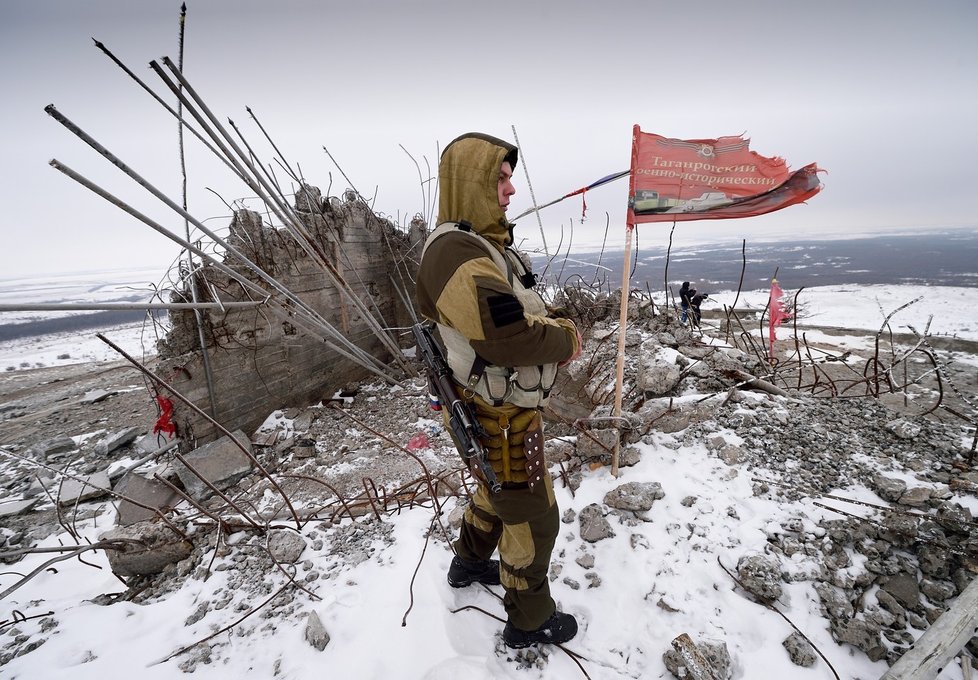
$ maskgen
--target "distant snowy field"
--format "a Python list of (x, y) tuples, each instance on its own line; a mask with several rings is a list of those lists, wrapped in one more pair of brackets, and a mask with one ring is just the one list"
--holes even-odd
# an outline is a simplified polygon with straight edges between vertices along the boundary
[[(158, 269), (128, 268), (98, 272), (73, 272), (9, 278), (0, 278), (0, 304), (14, 305), (19, 304), (62, 303), (147, 302), (154, 293), (154, 286), (148, 282), (158, 280), (162, 274)], [(0, 312), (0, 325), (22, 323), (41, 318), (48, 318), (59, 315), (64, 316), (67, 312)], [(69, 312), (66, 314), (77, 314), (86, 312)]]
[[(90, 362), (104, 362), (122, 359), (117, 353), (95, 336), (99, 331), (136, 358), (144, 358), (155, 354), (156, 337), (151, 323), (137, 322), (111, 325), (83, 331), (60, 332), (0, 341), (0, 371), (7, 371)], [(102, 272), (77, 272), (8, 278), (0, 278), (0, 304), (9, 305), (142, 302), (149, 302), (156, 287), (148, 282), (161, 278), (159, 269), (129, 268)], [(53, 312), (0, 312), (0, 327), (59, 317), (93, 314), (85, 311)]]
[[(919, 285), (840, 285), (804, 288), (797, 299), (801, 310), (800, 326), (823, 326), (875, 332), (881, 329), (887, 316), (893, 314), (889, 321), (890, 328), (896, 333), (919, 333), (978, 342), (978, 288), (925, 286)], [(0, 342), (0, 370), (12, 370), (86, 362), (112, 361), (120, 358), (116, 352), (95, 337), (95, 331), (63, 333)], [(101, 332), (135, 357), (148, 357), (155, 353), (156, 336), (150, 323), (138, 323), (107, 328)], [(737, 308), (764, 309), (770, 293), (766, 290), (741, 292), (739, 297), (732, 291), (713, 292), (704, 304), (704, 310), (716, 310), (736, 304)], [(869, 339), (821, 334), (805, 329), (809, 340), (827, 340), (856, 350), (869, 348)], [(777, 332), (780, 338), (790, 337), (790, 320)], [(785, 298), (789, 301), (794, 298), (794, 291), (785, 290)], [(0, 324), (11, 322), (0, 313)], [(93, 285), (95, 293), (103, 290)], [(895, 311), (911, 302), (906, 308)], [(0, 290), (0, 300), (5, 301)]]
[[(912, 285), (842, 285), (804, 288), (797, 298), (800, 311), (798, 330), (811, 342), (822, 342), (853, 351), (873, 351), (873, 337), (869, 335), (843, 335), (812, 330), (812, 326), (845, 329), (875, 333), (881, 330), (886, 322), (893, 333), (939, 336), (978, 342), (978, 289), (959, 287), (935, 287)], [(737, 309), (749, 308), (762, 309), (768, 304), (769, 291), (751, 291), (740, 295), (736, 300)], [(711, 296), (704, 304), (704, 309), (722, 309), (733, 305), (736, 295), (732, 292), (721, 292)], [(952, 359), (958, 363), (978, 365), (978, 355), (965, 352), (954, 352)], [(789, 319), (776, 332), (779, 339), (791, 338), (793, 320)], [(786, 290), (783, 297), (787, 303), (795, 299), (795, 291)]]
[[(801, 315), (798, 325), (811, 326), (815, 325), (873, 331), (881, 329), (888, 315), (893, 314), (889, 321), (890, 328), (897, 333), (919, 333), (978, 341), (978, 289), (961, 287), (934, 287), (918, 285), (838, 285), (804, 288), (797, 297)], [(750, 307), (763, 309), (768, 300), (769, 291), (752, 291), (741, 294), (737, 302), (737, 308)], [(736, 295), (730, 291), (711, 294), (704, 308), (731, 306)], [(787, 303), (794, 299), (794, 291), (786, 290), (784, 298)]]
[[(58, 333), (39, 337), (25, 338), (0, 342), (0, 370), (8, 371), (94, 362), (105, 362), (121, 360), (121, 356), (108, 345), (96, 337), (96, 331), (87, 331), (83, 333)], [(136, 359), (144, 359), (156, 355), (156, 338), (151, 325), (138, 323), (107, 328), (99, 331)]]

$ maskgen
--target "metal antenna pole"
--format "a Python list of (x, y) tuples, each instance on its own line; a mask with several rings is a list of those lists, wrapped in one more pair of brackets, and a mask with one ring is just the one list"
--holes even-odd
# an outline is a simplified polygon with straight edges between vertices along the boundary
[(543, 242), (544, 252), (547, 258), (547, 266), (541, 276), (541, 280), (545, 277), (549, 266), (550, 256), (545, 234), (531, 181), (529, 175), (525, 152), (523, 151), (519, 141), (515, 125), (511, 125), (516, 146), (521, 149), (520, 154), (522, 157), (522, 163), (531, 199)]
[[(188, 281), (192, 302), (195, 306), (193, 310), (201, 350), (201, 354), (207, 387), (210, 410), (209, 415), (216, 420), (218, 418), (217, 403), (215, 396), (213, 373), (209, 355), (204, 327), (204, 318), (200, 309), (196, 307), (199, 302), (198, 288), (194, 261), (191, 252), (186, 250)], [(178, 101), (177, 109), (178, 125), (178, 142), (179, 156), (182, 179), (182, 208), (188, 212), (187, 185), (187, 178), (183, 126), (183, 107), (182, 102)], [(179, 24), (178, 51), (178, 62), (180, 70), (183, 71), (184, 43), (186, 19), (186, 3), (182, 3)], [(191, 232), (189, 220), (184, 218), (186, 241), (191, 242)]]

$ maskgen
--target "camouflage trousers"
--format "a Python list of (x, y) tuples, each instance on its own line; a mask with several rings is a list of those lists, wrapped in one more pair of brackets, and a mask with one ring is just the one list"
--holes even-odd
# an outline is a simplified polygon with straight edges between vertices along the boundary
[(550, 475), (544, 466), (542, 483), (535, 484), (532, 490), (525, 484), (513, 489), (509, 484), (493, 495), (480, 483), (464, 516), (459, 537), (454, 545), (458, 556), (466, 560), (487, 560), (498, 546), (500, 561), (500, 580), (505, 589), (504, 606), (510, 622), (519, 629), (530, 630), (538, 628), (557, 609), (550, 593), (548, 574), (551, 555), (559, 529), (559, 516)]

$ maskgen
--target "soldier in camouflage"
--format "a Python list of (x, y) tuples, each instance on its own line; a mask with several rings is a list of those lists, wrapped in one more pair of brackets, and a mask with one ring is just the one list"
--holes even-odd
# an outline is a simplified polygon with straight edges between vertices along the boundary
[[(448, 144), (439, 164), (439, 223), (425, 244), (416, 287), (421, 315), (435, 322), (460, 397), (472, 403), (488, 437), (483, 442), (502, 489), (494, 494), (481, 482), (466, 511), (448, 577), (450, 585), (461, 588), (475, 582), (504, 585), (504, 606), (509, 617), (502, 636), (509, 647), (524, 647), (534, 643), (561, 643), (574, 637), (578, 626), (573, 616), (558, 611), (550, 594), (548, 574), (551, 555), (560, 521), (552, 481), (544, 460), (541, 410), (546, 404), (559, 367), (574, 359), (581, 351), (581, 336), (571, 320), (549, 318), (545, 303), (533, 289), (535, 280), (524, 259), (513, 247), (513, 226), (504, 215), (515, 190), (511, 177), (519, 155), (516, 147), (486, 134), (468, 133)], [(500, 561), (489, 559), (498, 547)]]

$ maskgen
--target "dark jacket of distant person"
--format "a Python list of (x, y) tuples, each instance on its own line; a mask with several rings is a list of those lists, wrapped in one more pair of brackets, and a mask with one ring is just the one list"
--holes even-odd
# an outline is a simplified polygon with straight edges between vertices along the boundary
[(690, 288), (690, 282), (684, 281), (680, 289), (680, 303), (682, 312), (680, 322), (684, 323), (686, 322), (689, 310), (691, 298), (697, 293), (696, 289)]

